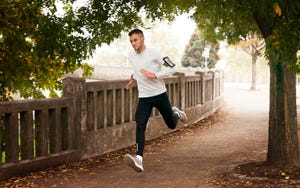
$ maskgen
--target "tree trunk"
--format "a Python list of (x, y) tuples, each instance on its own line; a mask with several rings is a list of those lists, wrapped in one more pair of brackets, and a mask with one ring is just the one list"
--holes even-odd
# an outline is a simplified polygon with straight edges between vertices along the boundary
[(252, 75), (251, 86), (250, 90), (255, 91), (256, 89), (256, 70), (257, 58), (257, 54), (253, 54), (252, 57)]
[(296, 75), (294, 72), (290, 71), (286, 64), (288, 63), (270, 63), (270, 100), (269, 123), (269, 135), (268, 144), (267, 163), (271, 165), (294, 165), (298, 158), (298, 145), (297, 122), (296, 97)]

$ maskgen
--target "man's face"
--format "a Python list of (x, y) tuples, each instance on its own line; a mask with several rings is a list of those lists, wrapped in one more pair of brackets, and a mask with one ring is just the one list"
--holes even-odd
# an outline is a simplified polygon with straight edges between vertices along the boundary
[(130, 37), (130, 42), (132, 46), (137, 53), (141, 53), (144, 48), (144, 38), (142, 34), (132, 34)]

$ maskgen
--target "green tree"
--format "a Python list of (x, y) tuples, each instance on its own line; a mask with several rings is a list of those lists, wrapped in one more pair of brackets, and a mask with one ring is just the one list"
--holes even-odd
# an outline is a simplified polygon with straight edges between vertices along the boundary
[(86, 50), (82, 50), (89, 45), (83, 36), (75, 35), (76, 30), (71, 26), (75, 24), (75, 20), (72, 17), (72, 11), (70, 7), (65, 7), (66, 13), (60, 17), (55, 15), (56, 7), (53, 1), (43, 1), (35, 0), (31, 1), (21, 0), (16, 1), (6, 0), (0, 1), (0, 62), (0, 100), (6, 100), (11, 99), (9, 93), (14, 93), (18, 91), (22, 97), (42, 97), (42, 90), (49, 89), (54, 96), (56, 90), (60, 85), (61, 77), (66, 73), (81, 67), (81, 61), (87, 57)]
[[(0, 100), (7, 100), (11, 99), (11, 93), (19, 92), (21, 96), (26, 98), (31, 97), (38, 98), (43, 96), (42, 92), (49, 89), (52, 96), (55, 96), (55, 90), (61, 87), (61, 80), (62, 76), (79, 68), (84, 68), (84, 73), (90, 73), (91, 69), (83, 63), (94, 51), (96, 47), (104, 43), (109, 43), (115, 38), (119, 37), (122, 30), (127, 30), (133, 26), (141, 23), (138, 13), (142, 6), (141, 2), (137, 1), (128, 2), (124, 0), (120, 1), (109, 0), (103, 1), (99, 0), (95, 1), (90, 1), (81, 6), (75, 7), (75, 0), (64, 0), (60, 1), (52, 0), (2, 0), (0, 3), (0, 92)], [(58, 12), (57, 2), (63, 3), (64, 12)], [(152, 17), (159, 16), (165, 16), (161, 13), (152, 13)], [(150, 9), (153, 5), (149, 4), (144, 9)], [(162, 10), (165, 6), (166, 5), (162, 5)]]
[[(181, 64), (185, 67), (191, 66), (192, 67), (200, 67), (204, 68), (205, 66), (205, 62), (207, 61), (208, 63), (207, 67), (210, 68), (214, 68), (219, 58), (217, 53), (218, 53), (219, 46), (218, 43), (213, 44), (208, 42), (204, 39), (202, 38), (198, 29), (196, 29), (192, 35), (190, 39), (189, 43), (186, 47), (184, 54), (182, 58)], [(209, 55), (208, 59), (206, 59), (203, 55), (205, 48), (209, 48)]]
[(296, 55), (300, 47), (300, 18), (300, 1), (269, 0), (255, 1), (245, 0), (241, 1), (235, 0), (220, 0), (204, 1), (198, 0), (196, 10), (193, 16), (204, 35), (214, 41), (226, 39), (232, 43), (238, 42), (241, 36), (245, 38), (249, 32), (256, 32), (266, 41), (266, 50), (265, 55), (269, 61), (270, 69), (270, 99), (269, 126), (269, 137), (267, 159), (267, 163), (272, 165), (279, 164), (293, 165), (298, 159), (299, 154), (298, 147), (298, 143), (296, 109), (296, 90), (295, 85), (296, 71), (299, 71), (299, 64), (297, 64)]

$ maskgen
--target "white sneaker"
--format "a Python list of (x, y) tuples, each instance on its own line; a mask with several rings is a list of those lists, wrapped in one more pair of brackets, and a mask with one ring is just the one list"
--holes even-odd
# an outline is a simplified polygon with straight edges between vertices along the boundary
[(126, 164), (132, 168), (137, 172), (142, 172), (144, 171), (142, 161), (142, 159), (138, 158), (140, 157), (134, 156), (134, 157), (129, 154), (127, 154), (124, 156), (124, 160), (125, 164)]
[(178, 114), (178, 116), (181, 122), (182, 121), (183, 123), (187, 123), (188, 119), (186, 113), (184, 111), (180, 110), (176, 107), (172, 107), (172, 109), (174, 112), (174, 113)]

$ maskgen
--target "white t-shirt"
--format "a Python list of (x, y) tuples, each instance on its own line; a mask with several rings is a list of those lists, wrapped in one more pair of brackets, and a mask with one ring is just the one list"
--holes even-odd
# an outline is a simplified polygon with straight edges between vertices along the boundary
[[(151, 48), (146, 48), (143, 52), (139, 53), (133, 53), (129, 55), (129, 60), (133, 65), (134, 73), (133, 77), (137, 80), (137, 84), (139, 96), (139, 98), (142, 98), (155, 96), (163, 93), (166, 92), (165, 82), (163, 80), (164, 77), (166, 77), (170, 76), (176, 72), (176, 71), (175, 67), (171, 68), (172, 67), (166, 67), (162, 64), (164, 64), (163, 58), (167, 56), (165, 56), (159, 51), (155, 49)], [(151, 72), (156, 74), (156, 79), (152, 79), (148, 78), (141, 73), (140, 71), (141, 69), (145, 69)]]

